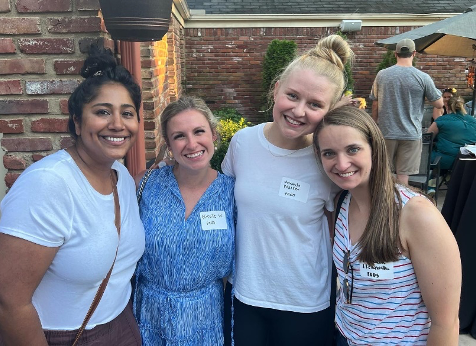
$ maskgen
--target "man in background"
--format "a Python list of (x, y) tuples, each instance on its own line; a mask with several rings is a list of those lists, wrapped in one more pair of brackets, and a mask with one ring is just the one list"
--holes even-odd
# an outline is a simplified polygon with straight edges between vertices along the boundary
[(422, 145), (422, 122), (426, 98), (435, 108), (443, 108), (443, 101), (440, 92), (429, 75), (413, 67), (413, 59), (416, 53), (414, 42), (410, 39), (403, 39), (397, 43), (395, 52), (397, 63), (389, 68), (379, 71), (373, 84), (370, 96), (372, 103), (372, 117), (379, 126), (385, 138), (389, 159), (393, 167), (398, 182), (408, 185), (408, 175), (419, 173)]

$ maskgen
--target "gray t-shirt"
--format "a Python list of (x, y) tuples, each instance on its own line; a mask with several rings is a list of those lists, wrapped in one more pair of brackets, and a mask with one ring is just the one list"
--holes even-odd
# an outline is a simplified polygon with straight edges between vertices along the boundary
[(441, 96), (441, 91), (437, 89), (433, 81), (430, 76), (414, 67), (407, 67), (395, 65), (386, 69), (379, 71), (376, 77), (371, 90), (370, 99), (378, 102), (378, 117), (379, 127), (386, 139), (413, 140), (417, 140), (421, 138), (422, 132), (422, 121), (424, 112), (425, 98), (432, 102), (438, 100)]

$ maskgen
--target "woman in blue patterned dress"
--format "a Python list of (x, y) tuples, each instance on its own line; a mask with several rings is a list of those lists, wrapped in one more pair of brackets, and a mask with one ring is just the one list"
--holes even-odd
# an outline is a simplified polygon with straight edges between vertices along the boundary
[(234, 180), (210, 168), (210, 160), (214, 153), (214, 141), (216, 137), (216, 119), (202, 100), (194, 97), (183, 97), (166, 107), (161, 116), (161, 132), (169, 153), (175, 160), (175, 165), (153, 170), (147, 180), (140, 199), (140, 215), (145, 228), (146, 240), (145, 252), (137, 267), (135, 283), (134, 310), (140, 329), (144, 345), (223, 345), (223, 279), (231, 273), (233, 263), (234, 243)]

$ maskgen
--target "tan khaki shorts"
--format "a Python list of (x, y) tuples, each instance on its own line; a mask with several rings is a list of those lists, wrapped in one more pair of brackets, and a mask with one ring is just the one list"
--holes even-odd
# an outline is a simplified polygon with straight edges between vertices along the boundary
[(393, 170), (396, 174), (409, 175), (418, 173), (420, 165), (422, 148), (422, 140), (401, 140), (385, 139), (389, 160)]

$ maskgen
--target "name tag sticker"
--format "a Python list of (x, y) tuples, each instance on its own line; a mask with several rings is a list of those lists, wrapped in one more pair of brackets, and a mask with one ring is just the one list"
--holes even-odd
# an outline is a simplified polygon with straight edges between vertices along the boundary
[(203, 230), (208, 230), (225, 229), (225, 231), (228, 227), (227, 226), (226, 215), (224, 211), (211, 211), (207, 212), (200, 212), (200, 214), (201, 226)]
[(366, 263), (360, 262), (360, 275), (365, 278), (377, 280), (386, 280), (394, 278), (394, 271), (393, 262), (381, 263), (375, 263), (372, 267)]
[(306, 203), (308, 199), (310, 187), (310, 184), (289, 178), (283, 177), (280, 186), (279, 192), (279, 196), (296, 200), (301, 202)]

